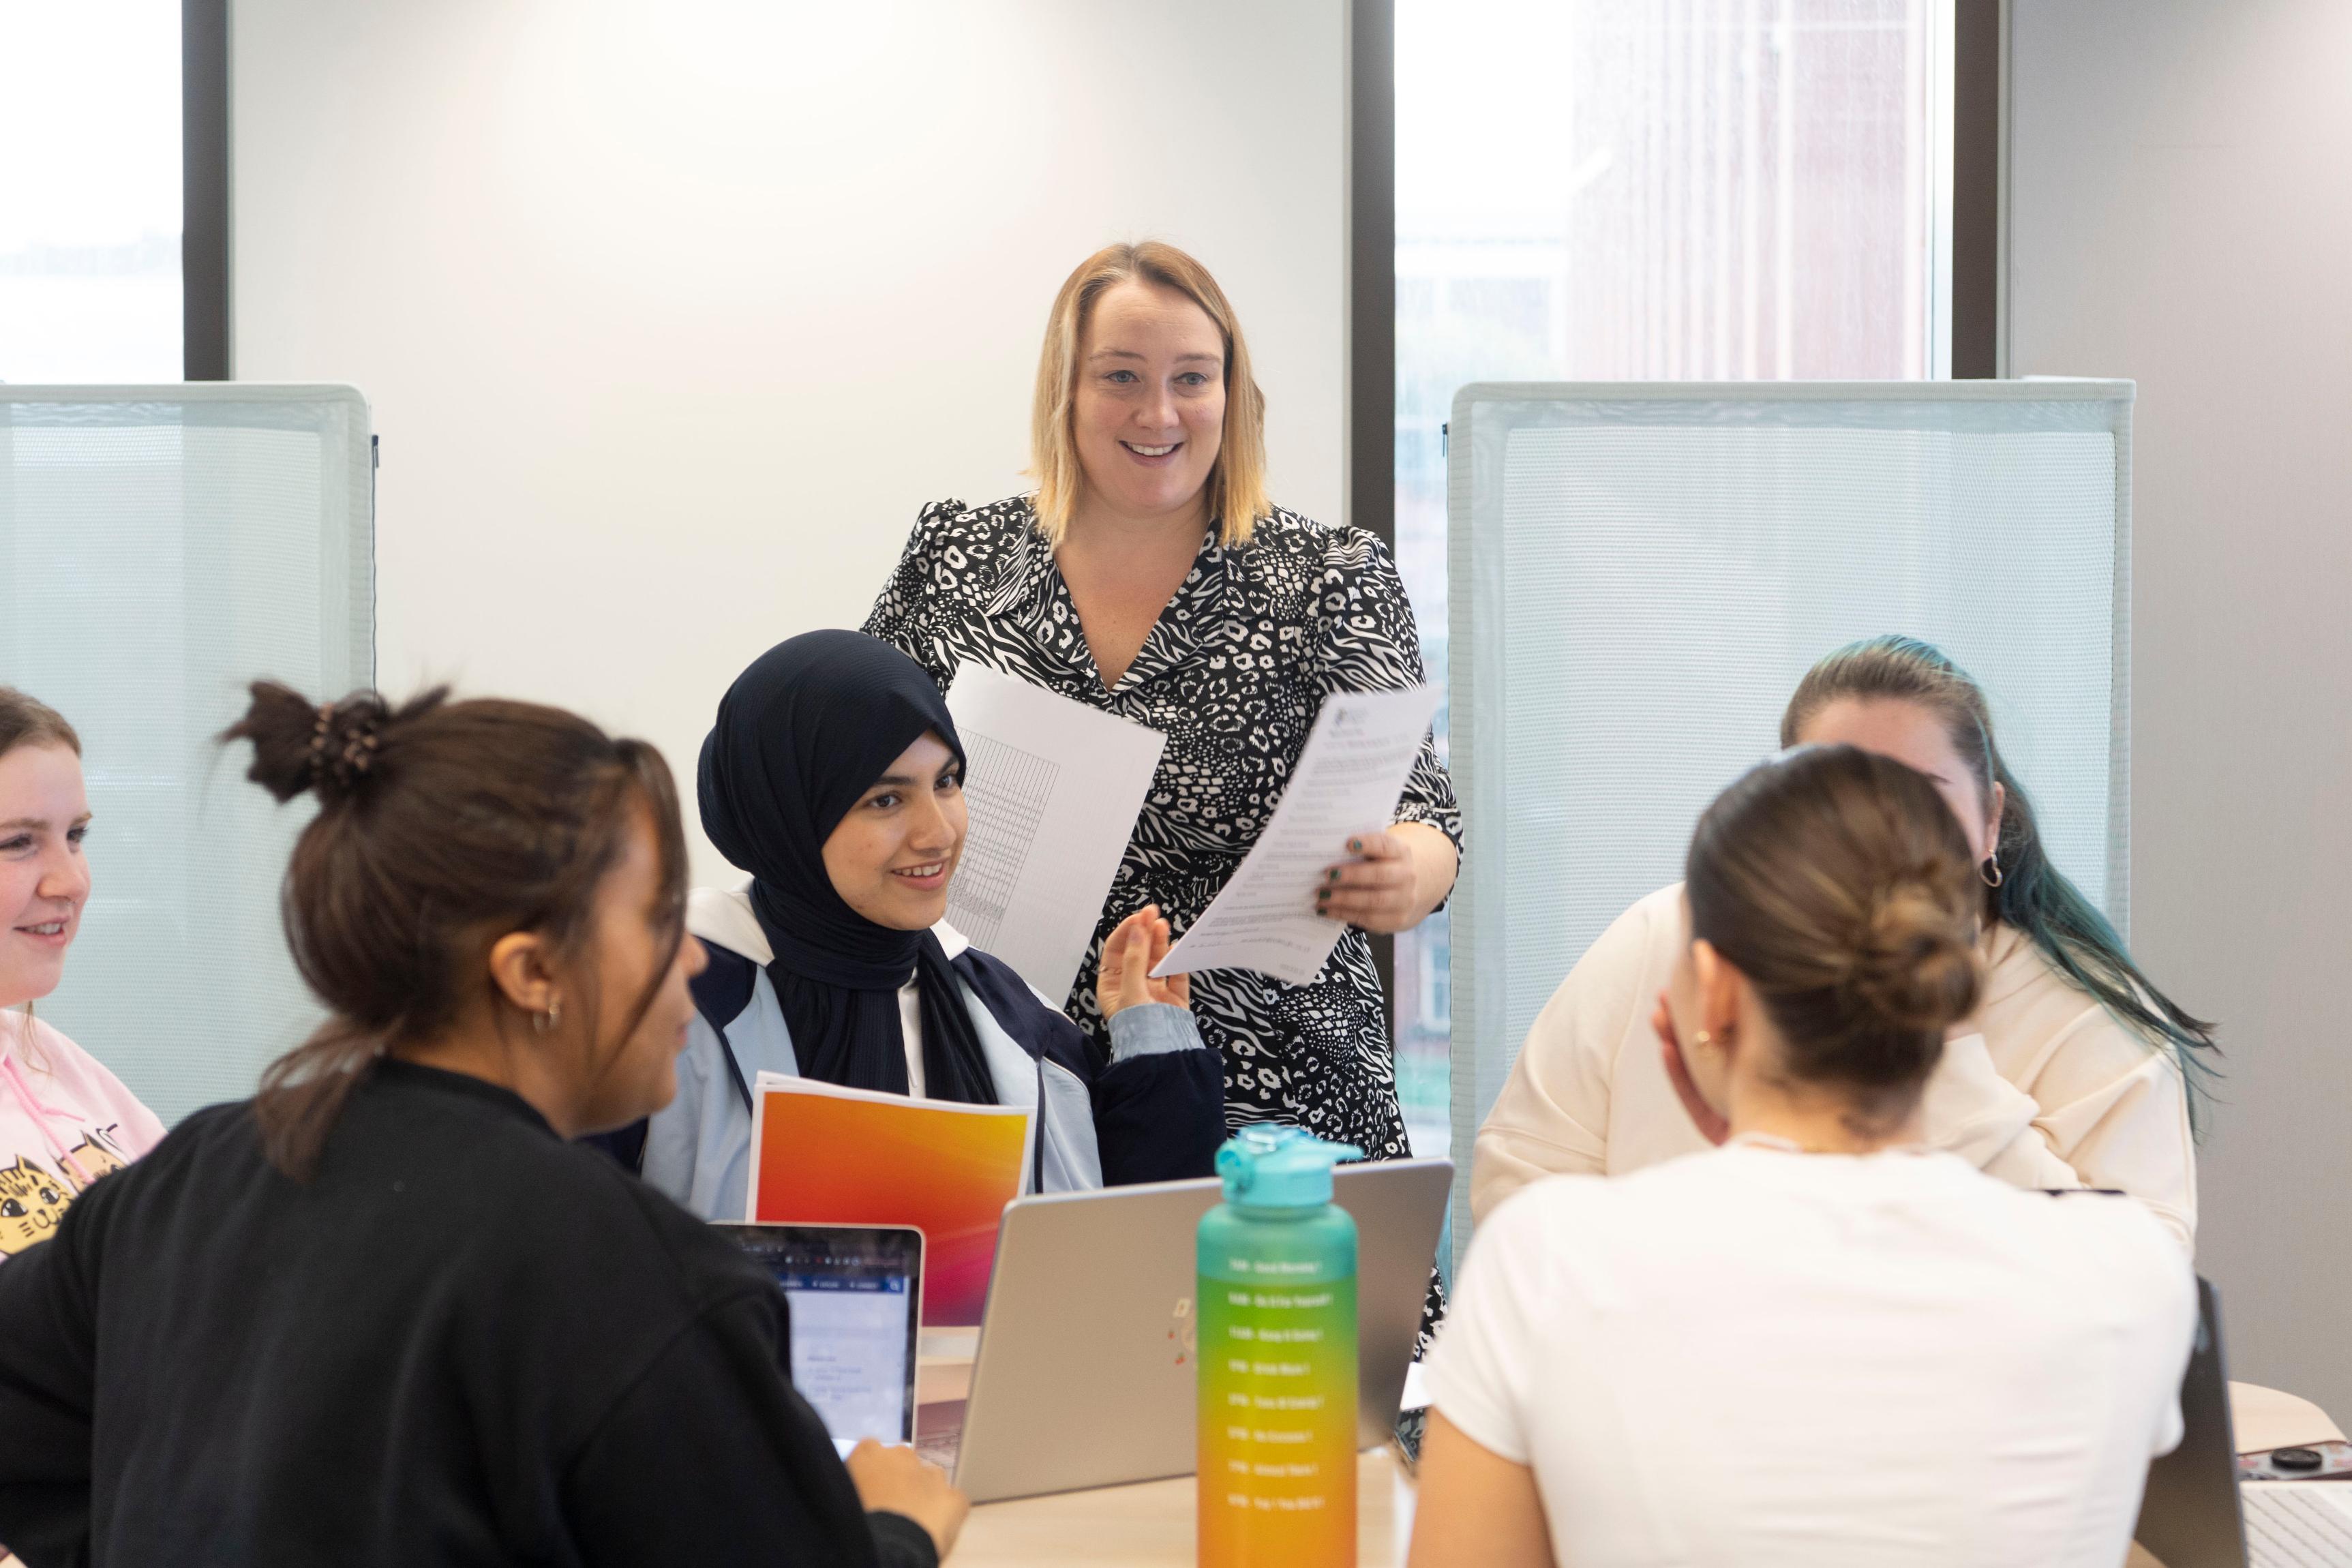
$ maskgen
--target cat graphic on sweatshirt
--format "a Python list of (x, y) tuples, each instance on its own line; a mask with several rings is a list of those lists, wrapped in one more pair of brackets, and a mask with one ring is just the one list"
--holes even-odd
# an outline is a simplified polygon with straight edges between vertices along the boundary
[(45, 1239), (53, 1232), (74, 1196), (71, 1187), (30, 1159), (20, 1155), (13, 1165), (0, 1169), (0, 1255), (13, 1256)]
[(63, 1163), (68, 1180), (77, 1183), (79, 1190), (84, 1191), (100, 1177), (124, 1168), (130, 1161), (113, 1136), (119, 1130), (115, 1125), (87, 1131), (81, 1142), (69, 1151)]

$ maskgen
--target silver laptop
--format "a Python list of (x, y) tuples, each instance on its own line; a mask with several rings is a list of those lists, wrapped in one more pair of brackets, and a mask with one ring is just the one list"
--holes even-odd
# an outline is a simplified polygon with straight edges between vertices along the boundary
[(2179, 1447), (2151, 1463), (2134, 1538), (2168, 1568), (2341, 1568), (2352, 1563), (2352, 1481), (2241, 1482), (2229, 1401), (2217, 1292), (2200, 1278), (2198, 1334), (2179, 1396), (2185, 1433)]
[[(931, 1427), (933, 1407), (926, 1406), (923, 1452), (945, 1463), (952, 1448), (955, 1484), (975, 1502), (1188, 1474), (1195, 1468), (1195, 1234), (1200, 1218), (1221, 1199), (1221, 1183), (1207, 1179), (1024, 1198), (1006, 1208), (961, 1432)], [(1359, 1233), (1359, 1447), (1382, 1442), (1395, 1421), (1441, 1233), (1453, 1170), (1450, 1160), (1343, 1164), (1335, 1173), (1335, 1200), (1355, 1218)]]

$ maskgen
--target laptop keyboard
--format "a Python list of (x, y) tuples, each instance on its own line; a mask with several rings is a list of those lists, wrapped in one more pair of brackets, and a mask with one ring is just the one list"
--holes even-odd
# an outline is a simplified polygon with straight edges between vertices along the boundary
[(966, 1402), (961, 1399), (924, 1404), (918, 1405), (915, 1449), (921, 1458), (953, 1473), (959, 1452)]
[(2345, 1568), (2352, 1563), (2352, 1514), (2342, 1503), (2316, 1489), (2341, 1483), (2307, 1483), (2301, 1486), (2246, 1489), (2242, 1493), (2244, 1526), (2252, 1568)]

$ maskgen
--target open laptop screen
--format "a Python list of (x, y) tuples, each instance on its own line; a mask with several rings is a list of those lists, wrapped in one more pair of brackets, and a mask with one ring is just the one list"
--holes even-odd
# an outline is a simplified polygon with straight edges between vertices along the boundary
[(903, 1444), (913, 1441), (923, 1238), (917, 1229), (892, 1227), (724, 1224), (718, 1226), (759, 1258), (785, 1292), (790, 1310), (790, 1378), (814, 1407), (844, 1455), (862, 1437)]

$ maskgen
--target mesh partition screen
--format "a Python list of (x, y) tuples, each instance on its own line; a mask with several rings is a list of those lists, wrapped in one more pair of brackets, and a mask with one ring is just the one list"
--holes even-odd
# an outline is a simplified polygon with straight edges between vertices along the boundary
[[(1895, 631), (1937, 643), (1986, 687), (2002, 749), (2038, 809), (2053, 860), (2123, 926), (2126, 911), (2129, 383), (2027, 382), (1668, 385), (1472, 385), (1456, 396), (1449, 436), (1453, 772), (1464, 803), (1468, 851), (1453, 906), (1453, 1148), (1466, 1172), (1474, 1138), (1538, 1012), (1587, 946), (1637, 898), (1677, 879), (1696, 816), (1742, 769), (1777, 750), (1779, 717), (1798, 679), (1821, 655), (1857, 638)], [(1468, 1238), (1467, 1181), (1457, 1184), (1456, 1246)]]
[(59, 709), (80, 733), (93, 823), (87, 847), (94, 887), (60, 987), (37, 1011), (106, 1063), (168, 1123), (204, 1103), (251, 1094), (260, 1066), (300, 1038), (319, 1014), (292, 968), (279, 922), (278, 888), (309, 803), (281, 808), (242, 776), (247, 752), (221, 751), (211, 738), (244, 710), (244, 683), (267, 675), (309, 694), (336, 695), (373, 680), (373, 465), (367, 406), (350, 388), (224, 384), (122, 388), (0, 387), (0, 679)]

